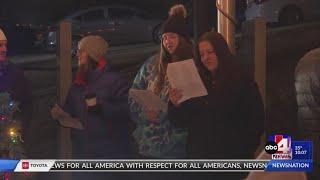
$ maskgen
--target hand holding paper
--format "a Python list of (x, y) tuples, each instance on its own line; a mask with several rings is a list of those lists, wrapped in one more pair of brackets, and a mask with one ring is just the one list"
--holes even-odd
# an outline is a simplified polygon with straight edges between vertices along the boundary
[(53, 108), (51, 110), (51, 114), (53, 118), (54, 119), (58, 121), (61, 126), (77, 129), (79, 129), (81, 130), (85, 128), (83, 126), (79, 119), (75, 118), (72, 118), (69, 114), (62, 110), (62, 109), (59, 105), (55, 104)]
[(58, 121), (61, 126), (75, 129), (82, 130), (84, 129), (83, 125), (78, 118), (66, 117), (64, 118), (62, 118), (58, 119)]
[(173, 88), (174, 89), (170, 89), (169, 92), (169, 98), (172, 104), (176, 106), (176, 107), (179, 106), (179, 102), (180, 100), (183, 96), (183, 94), (181, 90)]
[(129, 92), (130, 97), (131, 97), (145, 109), (147, 110), (151, 110), (157, 112), (157, 113), (161, 111), (163, 112), (167, 112), (167, 103), (160, 99), (160, 97), (156, 95), (152, 92), (148, 90), (143, 90), (131, 89)]
[(192, 58), (188, 60), (180, 61), (179, 62), (169, 63), (167, 67), (167, 74), (171, 87), (174, 88), (178, 89), (182, 91), (182, 98), (177, 102), (180, 103), (194, 97), (198, 97), (207, 95), (208, 94), (206, 89), (202, 81)]
[(69, 114), (62, 110), (62, 109), (59, 105), (55, 104), (51, 110), (51, 115), (53, 119), (57, 120), (61, 118), (70, 116)]
[(144, 112), (143, 112), (147, 119), (152, 122), (159, 122), (159, 112), (157, 112), (153, 110), (144, 110)]

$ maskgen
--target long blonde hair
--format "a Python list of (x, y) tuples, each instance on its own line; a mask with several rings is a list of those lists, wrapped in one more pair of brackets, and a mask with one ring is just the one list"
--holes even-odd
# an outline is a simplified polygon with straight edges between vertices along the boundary
[(194, 50), (193, 47), (192, 42), (179, 35), (179, 42), (175, 54), (177, 58), (173, 60), (172, 57), (163, 45), (163, 43), (161, 39), (160, 51), (159, 55), (155, 58), (157, 58), (156, 64), (154, 67), (153, 71), (156, 75), (156, 80), (154, 88), (154, 93), (159, 94), (162, 90), (166, 77), (166, 71), (168, 63), (170, 63), (174, 61), (180, 61), (188, 59), (193, 58), (194, 54)]

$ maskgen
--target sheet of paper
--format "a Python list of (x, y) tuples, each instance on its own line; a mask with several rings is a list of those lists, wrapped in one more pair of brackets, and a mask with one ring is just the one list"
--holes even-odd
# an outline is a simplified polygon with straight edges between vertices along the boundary
[(194, 97), (198, 97), (207, 95), (208, 94), (206, 89), (201, 79), (197, 69), (193, 60), (194, 59), (190, 59), (186, 60), (172, 63), (169, 63), (167, 67), (167, 73), (168, 79), (172, 88), (176, 88), (182, 90), (182, 92), (183, 96), (179, 102), (180, 103)]
[(156, 95), (152, 92), (148, 90), (143, 90), (131, 89), (129, 92), (130, 97), (131, 97), (144, 108), (146, 109), (153, 110), (158, 112), (160, 111), (167, 112), (167, 103), (160, 99), (160, 97)]
[(84, 127), (80, 120), (76, 118), (69, 117), (67, 118), (59, 118), (58, 121), (61, 126), (66, 127), (77, 129), (82, 130), (84, 129)]

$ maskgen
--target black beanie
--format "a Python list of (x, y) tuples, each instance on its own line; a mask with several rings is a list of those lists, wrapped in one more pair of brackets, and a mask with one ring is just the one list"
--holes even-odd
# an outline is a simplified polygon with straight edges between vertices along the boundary
[(179, 35), (185, 37), (183, 38), (189, 39), (189, 36), (188, 27), (186, 23), (186, 19), (187, 13), (186, 9), (183, 5), (179, 4), (180, 5), (175, 5), (172, 7), (171, 8), (169, 12), (169, 16), (167, 20), (163, 23), (161, 30), (161, 34), (171, 32), (171, 33), (175, 33)]

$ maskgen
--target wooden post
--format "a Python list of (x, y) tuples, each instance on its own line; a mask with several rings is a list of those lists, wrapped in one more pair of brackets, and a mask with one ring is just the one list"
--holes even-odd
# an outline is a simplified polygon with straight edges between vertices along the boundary
[(267, 71), (267, 60), (266, 56), (267, 56), (266, 52), (267, 42), (267, 35), (266, 24), (265, 20), (261, 19), (257, 19), (254, 24), (255, 26), (255, 30), (254, 34), (255, 40), (254, 45), (255, 43), (254, 50), (255, 48), (254, 59), (254, 76), (257, 83), (259, 87), (265, 107), (266, 107), (266, 91)]
[(256, 19), (251, 21), (245, 21), (242, 26), (242, 37), (238, 39), (239, 43), (239, 48), (237, 54), (238, 59), (240, 59), (242, 63), (247, 65), (252, 73), (259, 87), (260, 92), (265, 106), (266, 108), (266, 92), (267, 70), (267, 57), (266, 59), (267, 37), (266, 24), (265, 20), (261, 19)]
[[(236, 54), (235, 53), (235, 26), (222, 12), (218, 10), (218, 32), (222, 34), (226, 40), (232, 53)], [(235, 0), (217, 0), (217, 4), (225, 14), (229, 16), (233, 19), (235, 19)]]
[[(58, 100), (60, 105), (64, 105), (66, 97), (70, 87), (72, 79), (72, 65), (71, 44), (72, 40), (71, 29), (71, 23), (67, 22), (61, 22), (59, 27), (58, 36), (58, 68), (59, 66), (58, 73)], [(70, 129), (68, 128), (60, 127), (59, 136), (58, 141), (59, 139), (59, 150), (60, 158), (65, 159), (72, 159), (72, 146), (70, 136)], [(71, 173), (61, 173), (60, 180), (67, 180), (71, 179)]]
[[(257, 19), (250, 21), (245, 21), (242, 25), (242, 37), (238, 39), (239, 43), (239, 48), (237, 54), (238, 59), (250, 69), (255, 80), (258, 85), (261, 96), (263, 101), (266, 114), (265, 113), (265, 118), (267, 118), (267, 94), (266, 90), (267, 80), (267, 60), (266, 56), (267, 42), (267, 37), (266, 24), (265, 20), (261, 19)], [(265, 145), (266, 133), (261, 138), (261, 142), (256, 152), (256, 156), (262, 151)]]
[(254, 19), (256, 20), (248, 21), (244, 22), (242, 31), (243, 33), (242, 42), (240, 46), (239, 54), (244, 61), (244, 63), (248, 64), (252, 69), (253, 75), (259, 87), (260, 92), (265, 106), (266, 106), (266, 91), (267, 69), (267, 60), (266, 56), (267, 40), (266, 22), (262, 19)]
[[(267, 80), (267, 57), (266, 59), (267, 53), (266, 54), (267, 44), (267, 36), (266, 21), (262, 19), (256, 19), (254, 22), (254, 74), (255, 80), (258, 85), (262, 98), (264, 104), (265, 112), (265, 118), (267, 118), (267, 94), (266, 90)], [(264, 148), (266, 142), (264, 141), (266, 138), (266, 134), (264, 134), (261, 138), (261, 142), (257, 150), (255, 155), (257, 156)]]

